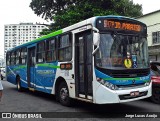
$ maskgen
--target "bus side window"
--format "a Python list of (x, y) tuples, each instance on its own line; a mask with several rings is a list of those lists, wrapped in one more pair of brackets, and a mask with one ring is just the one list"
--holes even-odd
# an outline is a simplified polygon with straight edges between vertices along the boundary
[(27, 51), (27, 49), (26, 48), (22, 48), (21, 53), (21, 62), (22, 64), (26, 64)]
[(37, 46), (37, 61), (38, 63), (45, 62), (45, 41), (38, 43)]
[(20, 50), (17, 50), (16, 53), (16, 64), (20, 64)]
[(61, 61), (70, 61), (72, 57), (72, 41), (71, 34), (64, 34), (66, 35), (62, 35), (59, 40), (58, 56), (58, 60)]
[(7, 61), (7, 65), (10, 65), (11, 55), (10, 57), (10, 52), (8, 52), (6, 57)]
[(55, 47), (56, 43), (56, 38), (53, 38), (53, 39), (46, 41), (46, 61), (49, 62), (57, 60), (56, 59), (56, 51)]
[(15, 51), (12, 51), (11, 54), (11, 65), (15, 65)]
[(21, 52), (21, 48), (19, 51), (19, 64), (22, 64)]

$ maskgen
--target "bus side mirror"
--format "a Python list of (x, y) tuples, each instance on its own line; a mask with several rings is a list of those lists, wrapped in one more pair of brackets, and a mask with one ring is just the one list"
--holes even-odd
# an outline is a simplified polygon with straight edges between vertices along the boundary
[(100, 37), (99, 33), (94, 33), (93, 36), (93, 44), (97, 46), (99, 46)]

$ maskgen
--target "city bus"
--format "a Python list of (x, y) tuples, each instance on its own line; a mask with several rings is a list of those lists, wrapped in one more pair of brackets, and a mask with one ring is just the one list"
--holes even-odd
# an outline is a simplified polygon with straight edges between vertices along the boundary
[(109, 16), (99, 16), (93, 17), (70, 26), (41, 37), (39, 38), (11, 49), (6, 54), (6, 75), (7, 81), (16, 85), (17, 85), (17, 90), (20, 91), (26, 88), (32, 91), (38, 91), (55, 95), (56, 99), (63, 105), (67, 106), (71, 105), (73, 100), (79, 100), (97, 104), (103, 104), (120, 103), (142, 99), (146, 98), (151, 96), (151, 87), (152, 85), (150, 77), (150, 71), (147, 41), (147, 28), (145, 24), (135, 19), (121, 16), (107, 15)]

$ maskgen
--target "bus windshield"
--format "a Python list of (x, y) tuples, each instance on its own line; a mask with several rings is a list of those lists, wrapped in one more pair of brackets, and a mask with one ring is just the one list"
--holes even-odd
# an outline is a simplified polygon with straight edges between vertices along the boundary
[(136, 68), (147, 68), (149, 67), (148, 54), (148, 47), (147, 43), (146, 38), (138, 36), (130, 35), (120, 35), (122, 34), (113, 35), (106, 33), (101, 33), (100, 36), (100, 40), (99, 51), (97, 51), (95, 59), (96, 66), (103, 68), (114, 69), (122, 69), (129, 68), (127, 69)]

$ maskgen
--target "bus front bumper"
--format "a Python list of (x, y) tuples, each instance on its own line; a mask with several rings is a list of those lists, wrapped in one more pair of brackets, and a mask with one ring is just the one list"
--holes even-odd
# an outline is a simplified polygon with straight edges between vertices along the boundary
[[(111, 90), (106, 87), (102, 85), (100, 85), (97, 89), (95, 93), (94, 103), (99, 104), (117, 103), (121, 103), (126, 102), (138, 100), (150, 97), (152, 93), (152, 83), (149, 84), (151, 85), (144, 87), (139, 88), (124, 90)], [(135, 93), (138, 92), (138, 95), (134, 96), (130, 94), (132, 93)]]

